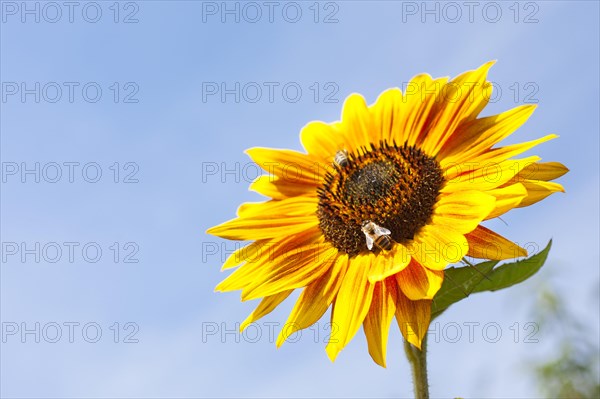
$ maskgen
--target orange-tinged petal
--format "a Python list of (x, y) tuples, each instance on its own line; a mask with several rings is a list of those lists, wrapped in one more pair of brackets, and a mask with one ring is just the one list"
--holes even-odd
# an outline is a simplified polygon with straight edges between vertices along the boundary
[(373, 253), (364, 255), (359, 254), (351, 261), (341, 285), (332, 310), (332, 324), (337, 329), (337, 333), (332, 333), (326, 351), (331, 361), (334, 361), (339, 353), (354, 336), (363, 322), (370, 307), (372, 298), (374, 285), (368, 282), (368, 274), (369, 266), (372, 262), (375, 256)]
[(444, 277), (444, 272), (441, 270), (431, 270), (425, 267), (413, 260), (410, 265), (397, 274), (395, 276), (399, 287), (406, 297), (412, 300), (432, 299), (440, 288)]
[(527, 256), (527, 251), (509, 240), (483, 226), (480, 226), (472, 232), (466, 235), (469, 245), (469, 250), (467, 255), (472, 257), (481, 259), (500, 260), (510, 259), (518, 257)]
[(364, 331), (367, 339), (369, 352), (374, 361), (382, 367), (386, 367), (386, 360), (387, 344), (390, 325), (396, 311), (397, 293), (396, 284), (382, 281), (376, 284), (374, 288), (370, 309), (365, 318), (363, 325)]
[(399, 291), (398, 293), (396, 307), (396, 319), (404, 338), (410, 343), (420, 349), (422, 341), (428, 329), (431, 316), (431, 300), (422, 300), (412, 301)]

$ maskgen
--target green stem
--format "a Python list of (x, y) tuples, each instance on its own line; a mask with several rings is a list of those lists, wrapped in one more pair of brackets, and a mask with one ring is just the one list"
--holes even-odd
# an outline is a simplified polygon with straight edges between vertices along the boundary
[(406, 354), (412, 369), (415, 398), (418, 399), (428, 399), (429, 397), (427, 373), (426, 354), (426, 340), (427, 336), (425, 336), (422, 342), (421, 351), (416, 347), (405, 340), (404, 342), (404, 346)]

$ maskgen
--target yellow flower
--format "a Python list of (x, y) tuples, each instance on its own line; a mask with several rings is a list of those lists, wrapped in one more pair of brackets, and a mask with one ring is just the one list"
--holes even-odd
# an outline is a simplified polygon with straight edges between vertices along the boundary
[(537, 156), (513, 158), (540, 143), (558, 137), (550, 135), (525, 143), (496, 147), (498, 143), (517, 129), (529, 118), (535, 107), (531, 105), (521, 106), (495, 116), (476, 118), (491, 97), (492, 85), (485, 79), (493, 61), (450, 80), (446, 78), (433, 79), (425, 74), (413, 77), (403, 94), (398, 88), (386, 90), (370, 107), (359, 94), (351, 94), (344, 103), (341, 120), (333, 123), (311, 122), (302, 129), (300, 136), (306, 152), (252, 147), (247, 154), (268, 173), (256, 179), (251, 185), (252, 190), (271, 198), (267, 202), (241, 204), (236, 218), (208, 230), (210, 234), (233, 240), (249, 240), (254, 242), (231, 254), (222, 269), (239, 268), (215, 288), (219, 291), (242, 290), (242, 300), (262, 298), (260, 304), (242, 325), (242, 329), (270, 312), (296, 289), (304, 288), (276, 342), (279, 347), (290, 334), (318, 322), (331, 305), (332, 334), (325, 350), (333, 361), (363, 324), (371, 357), (385, 367), (387, 338), (394, 316), (405, 339), (419, 348), (429, 325), (431, 301), (441, 286), (446, 265), (460, 261), (465, 256), (501, 260), (528, 255), (524, 249), (481, 225), (483, 221), (497, 217), (514, 208), (528, 206), (564, 188), (550, 181), (566, 173), (567, 169), (559, 163), (540, 163)]

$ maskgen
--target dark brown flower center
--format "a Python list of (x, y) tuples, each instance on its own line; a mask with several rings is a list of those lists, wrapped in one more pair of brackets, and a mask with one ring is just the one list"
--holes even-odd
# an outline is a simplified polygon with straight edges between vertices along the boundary
[(442, 170), (436, 160), (414, 146), (390, 144), (382, 142), (377, 146), (371, 144), (370, 148), (363, 147), (354, 153), (348, 153), (343, 163), (334, 163), (334, 167), (327, 173), (323, 185), (318, 188), (319, 203), (317, 212), (320, 222), (320, 227), (326, 239), (339, 250), (352, 256), (367, 250), (365, 233), (361, 230), (362, 222), (369, 220), (391, 232), (390, 237), (396, 242), (402, 243), (412, 239), (419, 230), (430, 220), (437, 197), (444, 181)]

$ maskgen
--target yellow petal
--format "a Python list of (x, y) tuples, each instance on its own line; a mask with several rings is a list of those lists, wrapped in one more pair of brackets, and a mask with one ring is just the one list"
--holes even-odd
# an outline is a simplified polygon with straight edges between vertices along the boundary
[(527, 251), (509, 240), (483, 226), (480, 226), (472, 232), (466, 235), (469, 245), (469, 250), (467, 255), (472, 257), (481, 259), (500, 260), (510, 259), (525, 256), (527, 256)]
[(332, 332), (326, 351), (331, 361), (334, 361), (339, 353), (354, 336), (363, 322), (370, 307), (373, 293), (373, 284), (369, 283), (368, 278), (368, 271), (375, 256), (371, 253), (364, 255), (360, 254), (352, 259), (340, 288), (333, 307), (332, 314), (332, 325), (337, 329), (337, 333)]
[(493, 149), (478, 156), (472, 158), (470, 162), (482, 165), (489, 165), (496, 164), (518, 155), (542, 143), (559, 137), (554, 134), (550, 134), (538, 139), (523, 143), (521, 143)]
[(302, 153), (295, 151), (283, 149), (276, 149), (255, 147), (245, 151), (255, 163), (270, 174), (292, 183), (309, 184), (316, 186), (320, 184), (328, 166), (321, 163), (318, 159)]
[(268, 314), (273, 310), (291, 294), (294, 290), (287, 290), (274, 295), (263, 298), (258, 306), (248, 317), (240, 326), (240, 332), (244, 331), (248, 325), (258, 320)]
[(509, 183), (509, 184), (522, 182), (526, 180), (533, 180), (550, 181), (559, 178), (565, 174), (570, 170), (565, 166), (558, 162), (552, 162), (544, 163), (538, 162), (525, 166)]
[(328, 244), (318, 243), (294, 250), (291, 254), (284, 255), (265, 265), (261, 271), (252, 277), (253, 281), (242, 289), (242, 300), (248, 300), (273, 295), (282, 291), (298, 288), (306, 286), (326, 272), (331, 266), (335, 260), (337, 253), (337, 249), (333, 248)]
[(552, 182), (539, 181), (533, 180), (528, 180), (521, 182), (525, 187), (527, 191), (527, 197), (524, 198), (518, 206), (519, 208), (529, 206), (538, 202), (542, 200), (552, 194), (558, 192), (565, 192), (563, 186), (560, 184)]
[(521, 184), (515, 184), (488, 191), (487, 193), (492, 195), (496, 198), (494, 210), (484, 219), (491, 219), (502, 215), (518, 206), (527, 195), (527, 189)]
[(492, 195), (477, 191), (458, 191), (446, 195), (440, 196), (434, 210), (432, 218), (433, 225), (442, 227), (447, 226), (460, 233), (466, 233), (471, 231), (492, 212), (495, 206), (496, 198)]
[(443, 270), (448, 264), (457, 262), (465, 256), (468, 250), (468, 243), (464, 235), (449, 227), (438, 228), (437, 226), (425, 226), (417, 235), (413, 241), (407, 245), (410, 251), (411, 256), (415, 259), (422, 265), (433, 270)]
[(259, 217), (233, 219), (208, 229), (207, 233), (213, 235), (232, 240), (258, 240), (279, 237), (283, 234), (288, 235), (292, 235), (310, 230), (318, 226), (319, 222), (316, 214), (311, 216), (282, 216), (276, 219), (271, 215), (262, 215)]
[(276, 342), (276, 346), (280, 347), (286, 339), (297, 331), (310, 327), (321, 318), (335, 298), (345, 274), (347, 266), (348, 258), (346, 254), (338, 257), (332, 267), (322, 276), (307, 286), (299, 297), (286, 322), (280, 332)]
[(367, 339), (369, 352), (374, 361), (382, 367), (386, 367), (386, 357), (388, 336), (391, 322), (395, 314), (397, 298), (397, 289), (395, 284), (384, 281), (377, 283), (374, 288), (370, 309), (365, 318), (363, 325), (364, 331)]
[[(346, 271), (350, 264), (349, 256), (347, 254), (339, 252), (337, 258), (332, 268), (337, 271), (333, 274), (338, 274), (342, 279), (346, 272)], [(333, 291), (337, 292), (339, 289), (339, 285), (342, 282), (334, 279), (329, 279), (326, 283), (324, 290), (328, 292)]]
[(242, 247), (235, 251), (227, 258), (222, 267), (221, 271), (227, 270), (237, 266), (242, 263), (250, 261), (255, 260), (259, 257), (260, 251), (264, 250), (269, 242), (269, 240), (259, 240)]
[(443, 193), (449, 193), (457, 191), (472, 190), (486, 191), (494, 189), (503, 185), (509, 181), (525, 167), (534, 163), (541, 159), (537, 156), (531, 156), (526, 158), (515, 160), (512, 159), (497, 163), (491, 162), (487, 163), (467, 162), (463, 164), (457, 165), (446, 171), (446, 185), (439, 191)]
[(308, 153), (320, 158), (325, 162), (331, 163), (337, 150), (343, 150), (346, 146), (346, 139), (338, 130), (338, 124), (330, 124), (319, 121), (313, 121), (303, 127), (300, 134), (300, 138), (303, 146)]
[(247, 285), (251, 283), (253, 275), (257, 273), (260, 269), (263, 263), (261, 260), (258, 261), (246, 263), (242, 265), (215, 287), (215, 292), (221, 292), (232, 291), (242, 289)]
[(401, 118), (402, 94), (401, 90), (397, 88), (385, 90), (379, 97), (376, 102), (371, 108), (371, 112), (373, 116), (373, 126), (374, 130), (381, 138), (391, 144), (395, 139), (396, 141), (399, 134), (399, 121)]
[(283, 216), (307, 216), (316, 214), (318, 203), (318, 199), (316, 196), (312, 197), (306, 196), (301, 196), (280, 200), (275, 200), (253, 203), (243, 203), (238, 209), (237, 213), (239, 217), (249, 218), (258, 217), (266, 218), (272, 215)]
[(442, 270), (436, 271), (428, 269), (414, 260), (409, 266), (394, 276), (395, 277), (402, 292), (411, 300), (432, 299), (440, 288), (444, 277), (444, 273)]
[(257, 277), (268, 270), (269, 264), (273, 262), (284, 262), (290, 253), (301, 251), (305, 248), (318, 241), (321, 236), (321, 231), (317, 228), (316, 230), (304, 232), (300, 234), (287, 236), (285, 238), (274, 241), (266, 240), (261, 242), (262, 245), (255, 243), (252, 250), (254, 253), (244, 258), (245, 263), (236, 270), (218, 285), (214, 291), (229, 291), (243, 289), (254, 282)]
[(402, 105), (399, 120), (398, 135), (396, 141), (399, 145), (405, 142), (409, 145), (421, 144), (427, 132), (428, 124), (436, 116), (434, 106), (442, 102), (441, 89), (447, 82), (448, 78), (441, 78), (433, 80), (429, 74), (422, 74), (416, 76), (408, 83), (402, 99)]
[(372, 118), (364, 98), (360, 94), (354, 93), (347, 97), (344, 103), (342, 113), (341, 124), (339, 128), (346, 137), (346, 141), (349, 147), (347, 150), (352, 151), (371, 142), (376, 143), (380, 140), (379, 136), (373, 130)]
[(454, 135), (460, 124), (466, 121), (474, 119), (485, 106), (489, 99), (489, 92), (491, 88), (491, 84), (486, 81), (487, 74), (494, 61), (486, 63), (476, 70), (465, 72), (445, 85), (440, 93), (444, 101), (440, 105), (440, 109), (432, 123), (423, 144), (424, 151), (429, 154), (438, 154), (450, 137)]
[(368, 276), (370, 282), (373, 283), (380, 281), (399, 272), (409, 264), (411, 258), (408, 249), (403, 245), (397, 242), (392, 250), (394, 253), (383, 256), (378, 256), (372, 266)]
[(485, 152), (511, 134), (527, 121), (535, 109), (536, 105), (523, 105), (500, 114), (470, 121), (462, 125), (459, 132), (455, 133), (447, 142), (439, 155), (441, 165), (444, 169), (449, 165), (459, 164), (467, 161), (476, 156)]
[(249, 189), (270, 198), (277, 199), (282, 199), (304, 195), (315, 195), (316, 189), (315, 184), (306, 184), (302, 182), (289, 180), (270, 175), (260, 175), (250, 185)]

